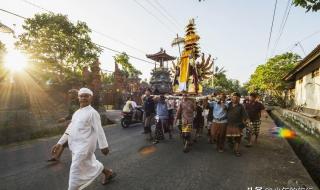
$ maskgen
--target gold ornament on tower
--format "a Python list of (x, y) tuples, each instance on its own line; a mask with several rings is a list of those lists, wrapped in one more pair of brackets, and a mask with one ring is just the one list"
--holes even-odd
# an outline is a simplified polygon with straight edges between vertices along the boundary
[(199, 82), (209, 78), (213, 73), (211, 69), (214, 63), (211, 59), (211, 54), (206, 59), (204, 54), (200, 57), (200, 50), (198, 42), (200, 38), (198, 34), (197, 36), (194, 20), (195, 19), (191, 19), (186, 27), (186, 34), (184, 38), (184, 48), (180, 58), (178, 58), (176, 63), (173, 62), (173, 68), (171, 68), (171, 72), (173, 75), (174, 80), (173, 85), (173, 92), (177, 94), (182, 93), (197, 94), (202, 93), (202, 87)]

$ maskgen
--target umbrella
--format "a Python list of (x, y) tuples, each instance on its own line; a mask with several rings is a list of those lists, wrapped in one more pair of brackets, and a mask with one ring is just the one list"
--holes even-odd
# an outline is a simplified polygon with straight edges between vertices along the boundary
[(14, 33), (13, 29), (12, 29), (5, 25), (0, 22), (0, 32), (6, 33), (10, 33), (14, 34)]
[(185, 42), (185, 39), (181, 37), (178, 36), (178, 33), (176, 39), (175, 37), (171, 44), (172, 47), (176, 45), (178, 45), (179, 51), (180, 56), (181, 56), (180, 45), (181, 44)]
[(171, 46), (179, 45), (180, 44), (185, 42), (184, 38), (176, 36), (178, 37), (174, 38), (174, 39), (171, 44)]

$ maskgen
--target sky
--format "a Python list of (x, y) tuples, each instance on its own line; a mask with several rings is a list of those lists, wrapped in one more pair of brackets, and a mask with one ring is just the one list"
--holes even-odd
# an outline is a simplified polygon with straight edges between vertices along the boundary
[[(238, 80), (243, 83), (249, 80), (250, 76), (258, 65), (265, 63), (266, 58), (289, 51), (295, 52), (302, 57), (311, 52), (320, 42), (320, 12), (307, 12), (302, 8), (292, 6), (283, 32), (277, 47), (275, 48), (275, 44), (280, 32), (280, 27), (288, 0), (278, 0), (269, 52), (267, 47), (274, 7), (275, 0), (207, 0), (199, 2), (198, 0), (92, 0), (57, 0), (53, 1), (37, 0), (0, 0), (0, 8), (10, 11), (25, 17), (33, 17), (34, 14), (46, 12), (46, 10), (67, 15), (71, 22), (84, 21), (93, 31), (90, 36), (94, 42), (122, 52), (126, 52), (130, 55), (146, 60), (146, 54), (153, 54), (164, 48), (169, 55), (179, 56), (178, 47), (172, 47), (171, 43), (177, 34), (184, 37), (184, 31), (189, 19), (194, 18), (198, 34), (200, 35), (200, 48), (206, 55), (210, 54), (216, 58), (215, 64), (226, 69), (227, 77)], [(17, 35), (23, 32), (22, 25), (24, 21), (20, 18), (0, 11), (0, 22), (14, 29)], [(104, 71), (114, 71), (114, 62), (113, 57), (116, 53), (109, 50), (104, 50), (100, 57), (101, 66)], [(150, 72), (154, 68), (153, 64), (130, 58), (130, 62), (143, 73), (141, 79), (150, 78)], [(8, 34), (0, 33), (0, 41), (4, 42), (9, 48), (13, 47), (14, 38)], [(300, 41), (302, 48), (293, 44)]]

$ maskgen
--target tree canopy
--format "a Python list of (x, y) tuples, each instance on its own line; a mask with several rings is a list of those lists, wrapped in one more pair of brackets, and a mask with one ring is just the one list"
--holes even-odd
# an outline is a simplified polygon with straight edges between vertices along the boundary
[(124, 53), (118, 54), (113, 57), (116, 63), (120, 64), (122, 68), (122, 70), (125, 74), (128, 77), (137, 77), (142, 74), (141, 71), (137, 70), (129, 61), (129, 56), (125, 53), (127, 52), (122, 52)]
[(245, 94), (245, 92), (240, 83), (240, 81), (232, 79), (227, 78), (226, 71), (223, 67), (215, 66), (214, 69), (214, 73), (211, 79), (208, 80), (203, 82), (203, 86), (209, 88), (213, 88), (217, 91), (226, 92), (224, 93), (240, 92), (243, 94)]
[(292, 53), (285, 53), (283, 54), (274, 56), (274, 57), (269, 59), (266, 63), (258, 66), (255, 71), (251, 76), (249, 81), (246, 85), (247, 90), (250, 92), (256, 92), (265, 93), (274, 97), (280, 102), (281, 101), (282, 93), (285, 88), (285, 84), (283, 80), (282, 80), (285, 75), (295, 67), (298, 62), (301, 58), (299, 55)]
[(300, 6), (306, 9), (308, 13), (309, 10), (310, 12), (310, 10), (315, 12), (316, 11), (320, 10), (320, 0), (293, 0), (294, 5), (296, 6)]
[(37, 65), (41, 72), (42, 72), (52, 80), (64, 80), (74, 75), (79, 75), (79, 73), (83, 67), (97, 60), (102, 50), (96, 44), (92, 42), (89, 34), (91, 31), (85, 22), (78, 22), (75, 24), (69, 21), (66, 15), (49, 13), (43, 13), (41, 14), (37, 14), (32, 18), (26, 19), (23, 28), (26, 31), (19, 36), (19, 40), (16, 42), (16, 46), (20, 49), (28, 53), (33, 61)]

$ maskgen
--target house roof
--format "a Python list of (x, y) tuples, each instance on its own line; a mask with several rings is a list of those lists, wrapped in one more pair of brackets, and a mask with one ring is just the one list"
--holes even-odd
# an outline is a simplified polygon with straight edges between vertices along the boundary
[(301, 71), (301, 70), (307, 66), (315, 59), (319, 57), (320, 57), (320, 43), (316, 48), (303, 59), (297, 65), (286, 75), (282, 78), (286, 81), (289, 81), (293, 79), (294, 79), (295, 75)]

